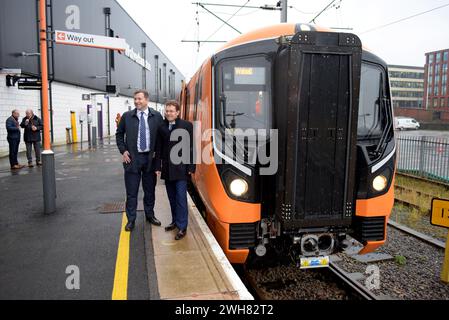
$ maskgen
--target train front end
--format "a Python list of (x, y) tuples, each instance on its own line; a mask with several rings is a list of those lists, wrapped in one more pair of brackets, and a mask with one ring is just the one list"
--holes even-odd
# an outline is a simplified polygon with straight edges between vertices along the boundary
[(260, 205), (260, 220), (246, 221), (244, 212), (233, 212), (229, 225), (225, 252), (230, 253), (234, 250), (247, 250), (251, 255), (264, 257), (269, 249), (285, 257), (290, 257), (304, 268), (326, 266), (329, 261), (329, 256), (347, 246), (349, 235), (364, 245), (361, 253), (370, 252), (384, 243), (386, 236), (386, 224), (393, 205), (393, 182), (395, 167), (395, 145), (387, 67), (381, 59), (363, 49), (359, 38), (354, 34), (303, 30), (305, 26), (297, 25), (294, 35), (261, 40), (231, 47), (216, 54), (213, 59), (214, 93), (214, 154), (220, 178), (229, 197), (236, 201)]

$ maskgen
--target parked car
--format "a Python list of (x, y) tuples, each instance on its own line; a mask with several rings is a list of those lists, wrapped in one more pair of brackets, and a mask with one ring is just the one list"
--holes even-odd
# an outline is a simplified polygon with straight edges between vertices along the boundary
[(412, 118), (400, 117), (395, 117), (395, 128), (398, 130), (404, 130), (411, 129), (416, 130), (420, 128), (420, 126), (419, 122)]

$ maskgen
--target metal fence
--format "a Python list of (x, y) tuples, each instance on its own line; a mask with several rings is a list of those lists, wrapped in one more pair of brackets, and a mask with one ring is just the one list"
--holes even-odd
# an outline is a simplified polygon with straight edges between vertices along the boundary
[(397, 151), (398, 157), (397, 168), (399, 172), (421, 176), (427, 178), (445, 182), (449, 182), (449, 139), (437, 137), (398, 136), (397, 141), (398, 148)]

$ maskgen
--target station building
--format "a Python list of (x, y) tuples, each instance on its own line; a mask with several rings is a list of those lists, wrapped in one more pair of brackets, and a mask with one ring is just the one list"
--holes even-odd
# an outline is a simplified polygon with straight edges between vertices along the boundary
[(389, 65), (389, 70), (390, 86), (394, 111), (395, 116), (408, 116), (422, 120), (426, 117), (426, 112), (423, 104), (424, 88), (424, 68), (422, 67), (395, 65)]
[[(115, 134), (116, 125), (115, 120), (117, 113), (122, 113), (133, 108), (133, 92), (139, 88), (147, 89), (150, 93), (151, 106), (158, 110), (162, 110), (164, 102), (169, 99), (176, 99), (185, 78), (169, 59), (115, 0), (97, 0), (93, 1), (75, 0), (47, 0), (47, 11), (48, 37), (54, 39), (56, 30), (84, 34), (124, 38), (128, 49), (122, 52), (111, 50), (59, 44), (48, 40), (48, 60), (50, 87), (50, 111), (51, 136), (53, 144), (63, 144), (69, 141), (93, 139), (93, 134), (98, 139)], [(26, 109), (32, 108), (35, 114), (41, 117), (41, 100), (39, 86), (39, 55), (38, 0), (1, 0), (0, 23), (0, 157), (8, 153), (7, 133), (4, 123), (14, 109), (18, 109), (23, 117)], [(26, 147), (22, 142), (21, 151)]]

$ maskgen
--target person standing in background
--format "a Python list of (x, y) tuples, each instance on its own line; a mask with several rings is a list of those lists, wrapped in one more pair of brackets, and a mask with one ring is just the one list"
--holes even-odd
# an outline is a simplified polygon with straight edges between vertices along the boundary
[(11, 169), (14, 170), (23, 168), (25, 166), (19, 164), (17, 159), (20, 141), (20, 135), (21, 135), (19, 122), (18, 121), (20, 114), (18, 110), (14, 109), (11, 116), (6, 120), (7, 139), (9, 146), (9, 158)]
[(33, 145), (35, 151), (36, 163), (38, 166), (42, 166), (41, 159), (41, 150), (40, 146), (41, 138), (41, 131), (43, 127), (41, 119), (35, 115), (32, 109), (26, 109), (26, 117), (23, 118), (20, 125), (24, 130), (24, 139), (26, 146), (27, 155), (28, 163), (28, 167), (33, 167), (32, 160), (32, 151)]
[(121, 115), (122, 114), (118, 113), (117, 114), (115, 119), (116, 127), (118, 127), (119, 123), (120, 123)]

